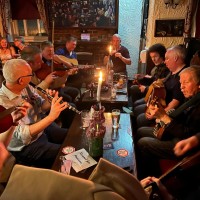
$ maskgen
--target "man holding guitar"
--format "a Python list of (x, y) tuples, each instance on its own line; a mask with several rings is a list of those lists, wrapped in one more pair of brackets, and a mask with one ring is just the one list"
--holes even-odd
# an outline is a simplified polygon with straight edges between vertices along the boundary
[[(67, 58), (65, 59), (68, 63), (69, 61), (73, 67), (77, 68), (78, 63), (77, 59), (77, 55), (75, 51), (74, 51), (76, 47), (77, 43), (77, 39), (74, 37), (69, 37), (66, 42), (66, 44), (64, 48), (60, 48), (55, 51), (55, 54), (60, 55), (60, 56), (62, 59)], [(77, 74), (69, 77), (68, 80), (68, 84), (79, 89), (81, 88), (83, 82), (85, 82), (87, 83), (91, 81), (90, 78), (89, 74), (88, 74), (82, 70), (81, 71), (79, 70)], [(87, 65), (86, 64), (86, 66), (81, 68), (86, 69), (91, 67), (87, 67)]]
[(54, 48), (52, 43), (48, 41), (46, 41), (41, 44), (42, 54), (42, 59), (45, 65), (46, 64), (50, 69), (53, 61), (53, 65), (57, 65), (55, 64), (58, 63), (61, 65), (65, 65), (64, 66), (69, 69), (66, 71), (64, 67), (63, 67), (65, 71), (62, 72), (64, 72), (63, 76), (56, 78), (59, 80), (56, 80), (57, 84), (55, 83), (50, 87), (54, 89), (59, 89), (59, 92), (62, 97), (63, 95), (64, 100), (68, 102), (74, 102), (75, 98), (78, 96), (79, 92), (79, 91), (77, 88), (66, 86), (68, 78), (70, 75), (74, 75), (77, 71), (77, 69), (72, 67), (74, 66), (73, 65), (65, 60), (64, 60), (54, 53)]
[[(186, 67), (184, 62), (185, 58), (185, 48), (179, 45), (177, 45), (167, 49), (167, 51), (165, 55), (165, 63), (167, 67), (170, 71), (169, 75), (163, 80), (164, 88), (166, 91), (166, 99), (165, 97), (166, 104), (165, 111), (168, 111), (176, 108), (182, 104), (184, 100), (184, 97), (181, 91), (180, 86), (179, 77), (179, 73)], [(145, 112), (146, 105), (145, 104), (137, 106), (134, 110), (134, 113), (137, 118), (137, 127), (149, 126), (155, 123), (154, 115), (153, 117), (149, 112)], [(153, 95), (149, 95), (150, 99)], [(149, 92), (147, 92), (148, 96)], [(152, 92), (154, 91), (153, 89)]]
[[(159, 105), (155, 106), (156, 104), (150, 106), (152, 116), (153, 115), (163, 123), (164, 129), (162, 135), (160, 135), (160, 139), (158, 138), (156, 132), (153, 133), (153, 128), (149, 127), (143, 127), (139, 129), (140, 137), (139, 141), (137, 142), (137, 146), (140, 152), (140, 159), (152, 166), (152, 168), (158, 170), (158, 166), (156, 166), (156, 162), (160, 159), (180, 159), (176, 156), (184, 155), (185, 152), (196, 147), (198, 149), (200, 138), (200, 128), (199, 124), (200, 120), (200, 66), (192, 66), (185, 69), (180, 72), (180, 78), (181, 90), (184, 95), (187, 101), (169, 115), (167, 115), (165, 110)], [(148, 167), (148, 169), (142, 168), (148, 171), (151, 167)]]

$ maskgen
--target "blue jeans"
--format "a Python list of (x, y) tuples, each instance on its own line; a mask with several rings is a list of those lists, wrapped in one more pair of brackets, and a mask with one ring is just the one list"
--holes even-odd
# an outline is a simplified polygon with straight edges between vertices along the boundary
[(172, 159), (174, 160), (178, 158), (174, 155), (173, 149), (178, 140), (176, 139), (168, 141), (162, 141), (156, 138), (153, 133), (153, 128), (151, 127), (142, 127), (140, 128), (139, 128), (135, 137), (136, 145), (136, 151), (137, 163), (138, 175), (139, 179), (141, 179), (147, 176), (160, 176), (161, 174), (160, 175), (159, 159)]
[(37, 140), (30, 144), (26, 146), (20, 151), (13, 151), (11, 152), (16, 159), (17, 163), (29, 166), (32, 166), (46, 168), (51, 168), (52, 165), (60, 149), (60, 147), (64, 140), (67, 134), (67, 129), (64, 129), (59, 127), (54, 123), (53, 123), (44, 130), (44, 132)]

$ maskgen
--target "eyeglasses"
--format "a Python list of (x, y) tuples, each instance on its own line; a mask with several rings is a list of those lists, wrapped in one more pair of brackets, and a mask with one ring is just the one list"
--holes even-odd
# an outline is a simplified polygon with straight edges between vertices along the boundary
[(19, 77), (18, 79), (21, 78), (26, 77), (30, 77), (31, 75), (31, 77), (35, 75), (31, 74), (29, 75), (27, 75)]
[(29, 74), (31, 75), (20, 76), (17, 80), (18, 83), (19, 81), (19, 79), (22, 78), (27, 77), (31, 77), (35, 75), (33, 74)]

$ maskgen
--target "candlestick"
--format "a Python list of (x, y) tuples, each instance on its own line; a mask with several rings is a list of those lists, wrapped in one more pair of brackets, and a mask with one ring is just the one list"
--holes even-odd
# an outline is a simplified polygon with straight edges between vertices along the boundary
[(98, 82), (97, 95), (97, 102), (100, 102), (100, 96), (102, 81), (102, 73), (101, 71), (99, 77)]

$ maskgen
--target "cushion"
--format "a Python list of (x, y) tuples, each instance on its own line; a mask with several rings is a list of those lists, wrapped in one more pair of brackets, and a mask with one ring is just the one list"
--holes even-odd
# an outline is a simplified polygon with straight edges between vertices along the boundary
[(122, 196), (126, 199), (135, 200), (146, 200), (148, 199), (146, 194), (143, 188), (140, 183), (135, 176), (134, 176), (121, 168), (102, 158), (101, 158), (93, 172), (89, 178), (89, 180), (93, 181), (93, 182), (104, 185), (110, 188), (115, 192)]
[(68, 175), (62, 174), (58, 172), (50, 170), (23, 166), (21, 165), (15, 165), (7, 185), (0, 199), (1, 200), (26, 200), (24, 199), (31, 200), (56, 200), (54, 199), (63, 200), (74, 200), (78, 199), (91, 200), (103, 200), (107, 199), (124, 200), (120, 195), (112, 191), (112, 189), (102, 185), (91, 182), (91, 181), (75, 177)]

